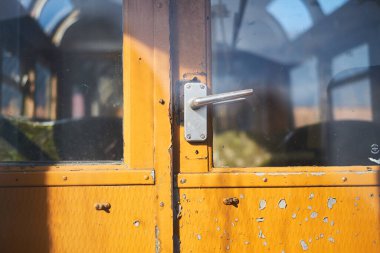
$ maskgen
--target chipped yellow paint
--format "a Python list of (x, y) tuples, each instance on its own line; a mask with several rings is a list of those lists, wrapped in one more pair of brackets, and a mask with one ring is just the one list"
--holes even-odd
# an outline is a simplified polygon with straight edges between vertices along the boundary
[[(70, 252), (74, 253), (83, 252), (155, 252), (154, 237), (155, 220), (153, 212), (146, 212), (153, 207), (155, 192), (154, 186), (89, 186), (87, 187), (52, 187), (0, 188), (0, 195), (1, 204), (0, 213), (1, 220), (0, 231), (0, 252), (4, 253), (45, 252)], [(111, 207), (108, 213), (104, 211), (98, 211), (94, 208), (96, 203), (110, 203)]]
[[(124, 138), (124, 161), (119, 164), (103, 164), (94, 162), (90, 164), (70, 164), (47, 166), (14, 165), (0, 167), (0, 200), (2, 204), (0, 210), (0, 253), (29, 252), (156, 252), (173, 252), (172, 165), (172, 143), (170, 115), (171, 97), (169, 28), (169, 1), (131, 0), (124, 0), (123, 78), (124, 106), (123, 134)], [(96, 210), (94, 206), (100, 203), (110, 203), (110, 210)]]
[[(293, 253), (300, 252), (345, 252), (349, 253), (364, 252), (379, 252), (380, 246), (380, 194), (378, 187), (307, 187), (303, 188), (218, 188), (180, 189), (179, 193), (181, 210), (179, 224), (180, 230), (181, 252), (289, 252)], [(234, 197), (239, 199), (238, 207), (223, 204), (223, 199)]]
[(22, 172), (8, 172), (0, 173), (0, 186), (16, 186), (20, 187), (33, 186), (78, 186), (101, 185), (150, 185), (154, 183), (154, 171), (148, 170), (141, 170), (137, 171), (127, 170), (114, 171), (110, 170), (99, 171), (87, 170), (81, 171), (52, 171)]
[(182, 173), (177, 176), (177, 183), (180, 188), (209, 187), (281, 187), (285, 186), (290, 187), (327, 186), (372, 186), (379, 185), (380, 172), (379, 168), (371, 169), (367, 167), (337, 167), (338, 170), (334, 170), (334, 167), (325, 167), (318, 170), (313, 169), (309, 171), (300, 169), (296, 170), (290, 170), (276, 171), (277, 168), (267, 168), (264, 171), (256, 172), (254, 168), (240, 172), (220, 172), (216, 171), (211, 173)]

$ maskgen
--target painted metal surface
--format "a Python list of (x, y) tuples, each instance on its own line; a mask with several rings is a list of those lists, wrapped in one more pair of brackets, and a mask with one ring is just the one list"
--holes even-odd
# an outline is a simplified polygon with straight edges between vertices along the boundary
[(78, 186), (101, 185), (149, 185), (154, 184), (154, 170), (128, 170), (116, 171), (108, 170), (98, 171), (84, 170), (82, 171), (51, 171), (29, 172), (8, 172), (0, 173), (0, 186), (16, 186), (20, 187), (37, 186)]
[[(181, 252), (303, 252), (379, 252), (380, 244), (380, 216), (379, 211), (380, 205), (380, 193), (378, 187), (306, 187), (302, 188), (212, 188), (179, 189), (179, 200), (178, 213), (180, 232), (180, 246)], [(239, 205), (227, 205), (222, 202), (227, 198), (238, 198)]]
[[(0, 195), (1, 202), (0, 211), (0, 252), (4, 253), (31, 252), (143, 252), (155, 252), (155, 216), (152, 208), (155, 197), (155, 191), (154, 186), (97, 186), (95, 187), (44, 187), (22, 188), (0, 188)], [(95, 210), (96, 203), (110, 203), (111, 207), (108, 212)]]
[(313, 169), (304, 171), (300, 169), (276, 172), (276, 168), (266, 169), (266, 171), (256, 172), (252, 167), (251, 171), (239, 172), (230, 172), (224, 173), (215, 171), (210, 173), (180, 173), (177, 178), (178, 187), (183, 188), (191, 188), (200, 187), (204, 188), (215, 187), (282, 187), (298, 187), (321, 186), (374, 186), (379, 185), (380, 171), (378, 168), (361, 167), (337, 167), (335, 171), (333, 167), (325, 168), (318, 168), (318, 170)]

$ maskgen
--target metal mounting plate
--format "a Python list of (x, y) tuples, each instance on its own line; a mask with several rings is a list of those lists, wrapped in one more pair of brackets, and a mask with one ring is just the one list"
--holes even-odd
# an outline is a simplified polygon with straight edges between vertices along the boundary
[(202, 83), (186, 83), (184, 86), (184, 122), (185, 132), (184, 130), (185, 139), (189, 142), (204, 142), (207, 138), (207, 105), (197, 109), (191, 109), (190, 104), (191, 100), (198, 97), (203, 97), (207, 96), (207, 86)]

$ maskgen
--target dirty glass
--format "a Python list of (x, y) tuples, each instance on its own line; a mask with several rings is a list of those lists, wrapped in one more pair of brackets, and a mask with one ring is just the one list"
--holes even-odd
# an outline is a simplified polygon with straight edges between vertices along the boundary
[(0, 135), (0, 162), (34, 162), (79, 161), (121, 161), (123, 148), (122, 131), (122, 117), (123, 113), (122, 86), (122, 0), (0, 0), (0, 7)]
[(214, 106), (213, 111), (213, 154), (215, 167), (292, 166), (321, 165), (373, 165), (380, 164), (380, 23), (380, 1), (338, 0), (334, 1), (326, 0), (305, 1), (299, 0), (211, 0), (212, 60), (212, 92), (217, 93), (250, 88), (254, 89), (254, 94), (243, 102)]

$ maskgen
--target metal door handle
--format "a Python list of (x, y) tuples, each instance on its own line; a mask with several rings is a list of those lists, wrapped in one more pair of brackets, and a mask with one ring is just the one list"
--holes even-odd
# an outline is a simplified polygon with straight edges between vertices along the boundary
[(185, 139), (189, 142), (201, 142), (207, 140), (207, 105), (213, 104), (217, 104), (226, 103), (244, 100), (244, 98), (253, 94), (253, 90), (251, 89), (230, 92), (212, 95), (207, 95), (207, 89), (205, 84), (201, 83), (186, 83), (184, 89), (184, 129)]
[(223, 93), (201, 97), (198, 97), (191, 99), (190, 103), (190, 107), (194, 110), (195, 110), (202, 107), (202, 106), (206, 106), (212, 104), (217, 104), (226, 103), (234, 101), (240, 101), (249, 96), (253, 94), (253, 89), (248, 89), (244, 90), (236, 91), (231, 92)]

